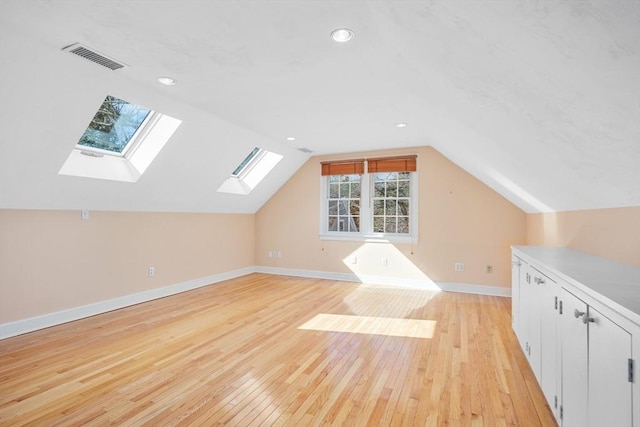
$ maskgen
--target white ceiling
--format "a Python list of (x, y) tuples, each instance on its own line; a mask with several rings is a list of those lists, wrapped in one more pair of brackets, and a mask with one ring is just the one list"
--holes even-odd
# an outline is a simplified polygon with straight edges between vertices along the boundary
[[(570, 210), (640, 205), (640, 1), (622, 1), (302, 1), (43, 1), (1, 0), (0, 11), (0, 206), (5, 208), (90, 209), (145, 211), (226, 212), (255, 212), (309, 158), (295, 148), (306, 147), (319, 154), (431, 145), (527, 212)], [(63, 176), (56, 174), (107, 93), (184, 120), (181, 127), (139, 181), (133, 184)], [(285, 155), (274, 171), (248, 196), (218, 194), (215, 190), (255, 145)], [(59, 50), (78, 41), (130, 65), (130, 69), (111, 71)], [(332, 42), (328, 33), (341, 26), (354, 30), (355, 38), (345, 45)], [(161, 86), (156, 79), (165, 74), (179, 81), (174, 87)], [(406, 129), (395, 128), (396, 122), (408, 122)]]

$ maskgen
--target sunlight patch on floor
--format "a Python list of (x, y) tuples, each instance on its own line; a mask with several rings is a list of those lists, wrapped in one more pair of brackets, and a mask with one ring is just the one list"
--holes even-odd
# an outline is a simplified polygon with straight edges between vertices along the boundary
[(320, 313), (297, 329), (309, 330), (379, 335), (415, 338), (433, 338), (437, 321), (416, 319), (391, 318), (349, 315), (330, 314)]

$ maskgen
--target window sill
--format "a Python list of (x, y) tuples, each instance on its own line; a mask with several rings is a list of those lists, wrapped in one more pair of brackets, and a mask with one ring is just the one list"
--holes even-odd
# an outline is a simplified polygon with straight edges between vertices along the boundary
[(357, 233), (341, 233), (339, 234), (320, 234), (319, 236), (320, 240), (346, 241), (350, 241), (372, 243), (388, 243), (411, 244), (418, 244), (418, 237), (412, 236), (408, 236), (390, 235), (386, 236), (376, 235), (365, 235)]

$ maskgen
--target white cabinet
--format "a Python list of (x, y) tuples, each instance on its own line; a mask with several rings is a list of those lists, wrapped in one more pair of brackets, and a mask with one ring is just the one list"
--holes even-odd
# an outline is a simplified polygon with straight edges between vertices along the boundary
[(520, 308), (527, 312), (527, 324), (522, 326), (522, 331), (526, 330), (526, 338), (529, 362), (535, 375), (540, 383), (541, 377), (541, 334), (542, 312), (541, 308), (544, 303), (544, 297), (538, 282), (538, 277), (533, 275), (533, 271), (530, 267), (527, 276), (528, 280), (524, 288), (526, 297), (523, 301), (524, 305)]
[(529, 272), (529, 268), (527, 263), (521, 260), (521, 265), (519, 273), (520, 294), (518, 310), (519, 314), (519, 328), (517, 332), (521, 347), (529, 359), (530, 355), (529, 335), (530, 335), (529, 327), (532, 323), (530, 320), (531, 314), (531, 310), (530, 308), (532, 304), (531, 286), (531, 276)]
[(632, 359), (632, 349), (631, 334), (603, 314), (563, 288), (562, 293), (563, 313), (561, 317), (562, 331), (562, 392), (563, 426), (632, 426), (632, 409), (633, 384), (630, 380), (629, 364)]
[(562, 305), (561, 326), (561, 371), (562, 393), (561, 399), (562, 417), (562, 427), (583, 427), (588, 425), (587, 420), (588, 416), (587, 407), (588, 397), (587, 393), (588, 383), (588, 344), (587, 327), (583, 324), (579, 313), (587, 313), (587, 305), (582, 301), (574, 297), (563, 288), (561, 296)]
[(556, 281), (534, 268), (534, 273), (533, 280), (536, 285), (536, 291), (538, 298), (540, 318), (539, 327), (540, 336), (539, 341), (539, 375), (538, 380), (549, 405), (557, 417), (558, 399), (557, 401), (559, 384), (558, 378), (559, 356), (558, 312), (559, 306), (559, 288)]
[[(590, 425), (599, 425), (624, 426), (632, 424), (632, 414), (630, 410), (632, 403), (633, 394), (632, 379), (628, 376), (632, 375), (632, 367), (628, 364), (633, 363), (631, 334), (598, 311), (592, 307), (588, 307), (588, 335), (589, 339), (588, 376), (589, 381), (588, 392), (588, 417)], [(635, 399), (640, 399), (637, 395)]]
[(522, 315), (520, 309), (521, 291), (520, 292), (521, 285), (521, 270), (526, 269), (526, 264), (516, 256), (512, 256), (512, 273), (511, 277), (512, 285), (512, 290), (511, 294), (512, 302), (512, 327), (519, 340), (521, 336), (520, 330), (521, 318)]
[(548, 403), (560, 426), (578, 426), (583, 427), (618, 426), (640, 427), (640, 387), (634, 369), (640, 354), (640, 268), (616, 263), (566, 248), (514, 247), (512, 278), (514, 300), (512, 300), (514, 329)]
[(558, 333), (558, 324), (559, 288), (555, 280), (548, 275), (519, 258), (514, 256), (512, 262), (513, 267), (512, 286), (512, 295), (516, 295), (512, 302), (512, 316), (514, 320), (514, 329), (522, 348), (552, 410), (557, 416), (559, 388), (558, 373), (559, 366)]
[(514, 277), (512, 277), (512, 317), (514, 320), (514, 328), (520, 344), (537, 378), (539, 378), (540, 370), (540, 317), (538, 289), (533, 279), (532, 271), (527, 263), (516, 257), (512, 261)]
[(531, 298), (532, 298), (530, 285), (531, 281), (531, 277), (527, 263), (514, 256), (512, 259), (512, 321), (514, 330), (521, 346), (525, 354), (530, 357), (529, 335), (530, 315)]

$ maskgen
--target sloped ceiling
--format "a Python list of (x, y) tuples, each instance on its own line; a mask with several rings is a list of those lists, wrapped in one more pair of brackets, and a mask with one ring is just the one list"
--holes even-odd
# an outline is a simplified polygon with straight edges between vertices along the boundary
[[(145, 210), (200, 212), (255, 212), (309, 157), (296, 149), (304, 146), (318, 154), (430, 145), (527, 212), (572, 210), (640, 205), (640, 1), (577, 1), (557, 2), (483, 1), (145, 1), (41, 1), (3, 0), (0, 6), (0, 206), (6, 208)], [(134, 184), (61, 176), (57, 172), (107, 93), (184, 120), (180, 128), (140, 180)], [(285, 155), (274, 171), (248, 196), (222, 195), (215, 191), (254, 145)], [(78, 41), (130, 65), (130, 69), (111, 71), (59, 50)], [(345, 45), (330, 41), (329, 32), (338, 27), (352, 28), (356, 37)], [(170, 75), (179, 82), (173, 87), (160, 86), (156, 77)], [(408, 122), (407, 128), (395, 128), (397, 122)]]

